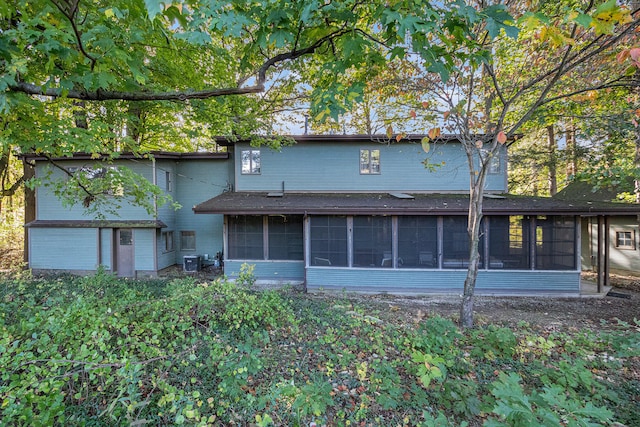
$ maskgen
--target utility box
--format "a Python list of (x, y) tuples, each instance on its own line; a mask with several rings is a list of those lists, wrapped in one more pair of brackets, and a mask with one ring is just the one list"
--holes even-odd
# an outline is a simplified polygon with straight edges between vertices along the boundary
[(184, 256), (183, 259), (183, 270), (186, 272), (193, 272), (200, 271), (201, 267), (201, 256), (197, 255), (192, 255), (194, 256)]

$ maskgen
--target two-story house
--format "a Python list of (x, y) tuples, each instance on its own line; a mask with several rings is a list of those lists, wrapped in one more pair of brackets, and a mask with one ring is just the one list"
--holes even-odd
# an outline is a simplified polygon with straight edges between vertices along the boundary
[[(176, 212), (164, 207), (151, 216), (132, 208), (123, 209), (120, 216), (99, 221), (83, 218), (80, 207), (65, 211), (52, 195), (38, 190), (38, 217), (29, 227), (30, 266), (37, 270), (63, 269), (78, 272), (91, 271), (99, 265), (125, 276), (154, 275), (167, 266), (182, 263), (185, 256), (224, 253), (224, 273), (231, 278), (238, 277), (242, 263), (254, 264), (257, 281), (268, 283), (304, 283), (308, 289), (345, 289), (369, 292), (461, 292), (468, 264), (467, 218), (469, 175), (464, 149), (453, 135), (424, 152), (419, 135), (390, 141), (367, 136), (305, 135), (294, 137), (296, 143), (278, 151), (250, 145), (248, 141), (217, 141), (229, 148), (227, 153), (209, 154), (156, 153), (153, 160), (121, 157), (117, 162), (130, 163), (142, 174), (167, 190), (184, 208)], [(511, 294), (577, 294), (580, 290), (580, 216), (606, 217), (617, 213), (640, 214), (637, 207), (613, 203), (569, 203), (555, 199), (511, 196), (507, 194), (507, 154), (506, 147), (493, 159), (485, 190), (483, 230), (481, 241), (481, 269), (477, 281), (477, 292)], [(84, 164), (79, 156), (63, 161), (71, 166)], [(62, 254), (58, 248), (67, 246), (73, 248)]]

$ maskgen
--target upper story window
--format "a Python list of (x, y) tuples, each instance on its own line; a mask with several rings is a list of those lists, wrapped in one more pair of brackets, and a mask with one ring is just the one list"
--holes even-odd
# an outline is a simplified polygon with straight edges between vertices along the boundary
[(87, 166), (75, 167), (66, 167), (67, 172), (80, 182), (91, 183), (92, 188), (91, 190), (97, 193), (101, 193), (113, 196), (124, 196), (124, 189), (119, 169), (115, 166), (99, 167), (91, 167)]
[(242, 163), (241, 172), (243, 174), (261, 174), (261, 169), (260, 150), (255, 150), (243, 150), (241, 154), (241, 159)]
[(488, 168), (487, 172), (490, 174), (498, 174), (502, 172), (501, 165), (501, 160), (499, 152), (494, 152), (496, 153), (491, 154), (486, 150), (480, 150), (480, 154), (483, 160), (487, 161), (487, 156), (489, 156), (488, 161)]
[(170, 171), (165, 171), (165, 190), (168, 192), (172, 192), (173, 182), (172, 172)]
[(622, 249), (635, 249), (635, 235), (634, 231), (628, 230), (621, 231), (616, 231), (616, 239), (615, 243), (617, 248)]
[(361, 149), (360, 152), (360, 174), (380, 174), (380, 150), (376, 149)]

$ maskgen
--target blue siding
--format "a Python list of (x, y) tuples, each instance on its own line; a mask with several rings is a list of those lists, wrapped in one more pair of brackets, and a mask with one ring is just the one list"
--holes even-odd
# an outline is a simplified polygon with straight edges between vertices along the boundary
[[(330, 191), (359, 192), (368, 191), (389, 192), (393, 191), (418, 192), (432, 191), (437, 192), (469, 192), (469, 176), (466, 156), (460, 143), (450, 143), (434, 146), (430, 153), (425, 153), (420, 144), (379, 144), (372, 142), (368, 144), (324, 143), (301, 143), (275, 151), (265, 147), (261, 148), (261, 175), (241, 175), (241, 151), (252, 147), (245, 144), (238, 144), (235, 149), (236, 191), (270, 191), (281, 190), (283, 181), (287, 191)], [(377, 175), (361, 175), (359, 169), (360, 149), (379, 149), (381, 174)], [(502, 192), (506, 192), (506, 151), (502, 152), (502, 173), (488, 175), (486, 190)], [(431, 172), (422, 164), (425, 159), (437, 166), (435, 171)]]
[[(195, 215), (192, 210), (193, 206), (220, 194), (230, 185), (229, 178), (232, 165), (231, 161), (199, 160), (191, 160), (178, 163), (176, 170), (175, 185), (176, 191), (179, 196), (176, 200), (183, 206), (176, 214), (175, 239), (176, 248), (174, 262), (178, 264), (182, 264), (184, 256), (209, 254), (211, 258), (219, 251), (223, 251), (223, 215), (213, 215), (209, 214)], [(183, 230), (196, 232), (196, 251), (181, 251), (180, 246), (180, 234)]]
[(154, 255), (155, 237), (156, 229), (134, 229), (135, 268), (136, 271), (155, 271)]
[(29, 230), (30, 240), (30, 267), (34, 269), (87, 270), (96, 270), (98, 251), (97, 244), (97, 229), (93, 228), (82, 229), (56, 228), (33, 228)]
[[(454, 293), (462, 294), (466, 271), (460, 270), (378, 270), (358, 269), (310, 267), (307, 271), (307, 290), (344, 290), (369, 292)], [(555, 293), (568, 294), (580, 294), (580, 272), (520, 271), (480, 271), (476, 285), (476, 294), (551, 294)]]
[[(73, 206), (69, 207), (63, 206), (61, 201), (48, 187), (38, 187), (37, 192), (36, 214), (38, 220), (82, 220), (93, 219), (92, 217), (88, 217), (85, 209), (80, 201)], [(125, 202), (118, 211), (119, 215), (104, 213), (104, 219), (112, 219), (121, 220), (132, 219), (139, 220), (154, 219), (152, 214), (148, 214), (145, 209), (137, 206), (133, 206)], [(47, 164), (38, 164), (36, 171), (36, 176), (40, 178), (55, 180), (69, 179), (62, 171)], [(126, 166), (151, 181), (153, 176), (150, 162), (143, 161), (137, 162), (124, 161), (113, 164), (116, 166)], [(92, 166), (96, 162), (86, 161), (64, 161), (64, 167), (73, 167)]]
[[(174, 265), (176, 262), (175, 248), (173, 251), (165, 252), (165, 243), (162, 237), (162, 231), (166, 230), (156, 230), (156, 246), (158, 262), (158, 270), (161, 270), (167, 267)], [(174, 232), (174, 246), (176, 237)]]
[[(247, 264), (255, 265), (254, 273), (257, 279), (261, 281), (282, 283), (295, 282), (300, 282), (304, 281), (304, 261), (248, 261)], [(225, 261), (224, 270), (225, 275), (233, 279), (237, 278), (243, 261)]]
[(109, 228), (100, 230), (100, 239), (101, 249), (100, 247), (101, 254), (100, 254), (102, 266), (107, 270), (111, 270), (112, 260), (113, 234), (113, 229)]

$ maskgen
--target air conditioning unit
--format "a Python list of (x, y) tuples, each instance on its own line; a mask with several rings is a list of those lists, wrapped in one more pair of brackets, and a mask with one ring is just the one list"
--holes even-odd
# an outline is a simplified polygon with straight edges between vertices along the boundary
[(183, 259), (183, 270), (186, 272), (193, 272), (200, 271), (201, 267), (201, 256), (197, 255), (193, 255), (195, 256), (184, 256)]

